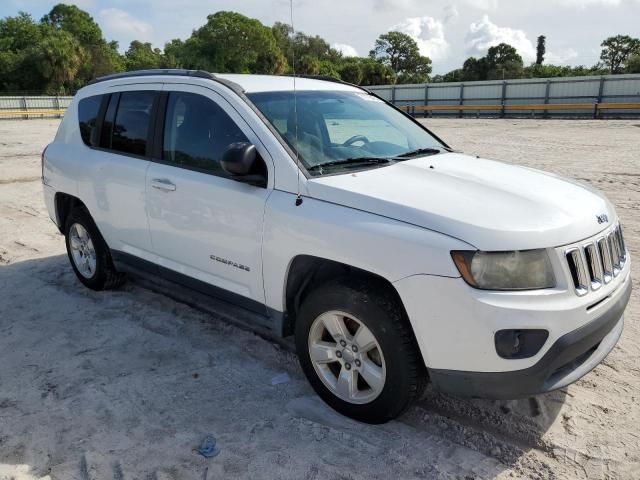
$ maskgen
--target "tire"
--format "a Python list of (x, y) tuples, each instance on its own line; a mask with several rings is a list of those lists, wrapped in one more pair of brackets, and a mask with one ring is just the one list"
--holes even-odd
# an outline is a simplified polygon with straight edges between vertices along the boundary
[[(302, 303), (296, 324), (295, 337), (297, 351), (302, 369), (316, 392), (327, 404), (339, 412), (358, 421), (374, 424), (384, 423), (401, 415), (422, 394), (427, 382), (427, 374), (415, 338), (399, 301), (383, 286), (372, 287), (371, 281), (346, 279), (341, 279), (323, 285), (310, 293)], [(368, 329), (377, 345), (371, 349), (371, 337), (366, 335)], [(339, 333), (340, 325), (347, 328), (346, 336)], [(359, 352), (352, 351), (355, 344)], [(328, 330), (335, 330), (336, 336)]]
[[(67, 253), (72, 267), (77, 277), (86, 287), (97, 291), (117, 288), (125, 282), (125, 275), (117, 271), (114, 266), (109, 249), (88, 211), (83, 207), (76, 207), (68, 216), (64, 230)], [(84, 268), (87, 264), (89, 268)]]

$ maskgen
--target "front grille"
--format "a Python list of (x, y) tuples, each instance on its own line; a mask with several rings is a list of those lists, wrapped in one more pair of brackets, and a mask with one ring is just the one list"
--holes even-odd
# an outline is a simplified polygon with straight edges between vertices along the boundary
[(578, 246), (574, 246), (565, 250), (565, 256), (576, 293), (580, 296), (599, 289), (603, 284), (607, 284), (620, 273), (626, 261), (626, 249), (621, 226), (617, 224), (613, 229)]

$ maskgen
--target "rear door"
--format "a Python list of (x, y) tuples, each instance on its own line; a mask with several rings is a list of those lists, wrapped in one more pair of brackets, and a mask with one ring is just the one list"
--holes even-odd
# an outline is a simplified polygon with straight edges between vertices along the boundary
[(111, 93), (106, 95), (99, 126), (100, 138), (92, 140), (95, 145), (91, 151), (93, 169), (90, 175), (79, 182), (80, 198), (88, 199), (91, 212), (108, 244), (115, 254), (122, 252), (149, 259), (152, 251), (145, 203), (146, 173), (150, 164), (149, 160), (153, 142), (155, 113), (162, 84), (139, 84), (119, 86)]
[[(221, 95), (208, 88), (191, 85), (167, 84), (163, 93), (163, 105), (159, 118), (161, 124), (161, 146), (148, 170), (146, 191), (150, 232), (157, 264), (175, 274), (175, 279), (210, 294), (238, 303), (264, 314), (264, 296), (261, 252), (264, 210), (271, 188), (262, 188), (232, 180), (223, 170), (220, 164), (223, 152), (233, 142), (252, 142), (266, 163), (271, 178), (273, 169), (268, 153), (247, 124)], [(274, 184), (270, 177), (268, 185)]]

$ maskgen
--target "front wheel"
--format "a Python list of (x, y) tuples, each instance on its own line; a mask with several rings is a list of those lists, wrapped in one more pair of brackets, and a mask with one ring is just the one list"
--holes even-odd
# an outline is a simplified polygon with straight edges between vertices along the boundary
[(296, 345), (302, 368), (314, 389), (325, 402), (341, 413), (357, 420), (369, 423), (383, 423), (400, 415), (422, 394), (426, 381), (426, 372), (414, 337), (397, 299), (382, 288), (373, 288), (364, 281), (339, 280), (325, 285), (310, 293), (302, 304), (296, 326)]

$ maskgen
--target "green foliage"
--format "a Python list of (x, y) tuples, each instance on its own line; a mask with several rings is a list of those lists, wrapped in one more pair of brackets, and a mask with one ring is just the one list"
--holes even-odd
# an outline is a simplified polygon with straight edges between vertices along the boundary
[(43, 26), (46, 31), (36, 53), (34, 52), (37, 68), (45, 82), (45, 93), (50, 94), (59, 94), (63, 95), (72, 90), (77, 76), (87, 56), (87, 51), (83, 49), (79, 41), (69, 32), (49, 27)]
[(150, 43), (143, 43), (139, 41), (132, 41), (129, 48), (125, 53), (125, 69), (129, 71), (132, 70), (138, 70), (160, 68), (163, 66), (163, 58), (162, 51), (157, 48), (154, 49)]
[(396, 74), (391, 68), (373, 59), (360, 59), (360, 65), (362, 69), (362, 78), (361, 85), (371, 85), (394, 84), (396, 81)]
[[(185, 40), (175, 39), (165, 44), (164, 49), (155, 48), (149, 43), (133, 40), (124, 54), (119, 54), (117, 42), (105, 40), (99, 25), (88, 13), (73, 5), (57, 4), (38, 23), (26, 13), (0, 19), (0, 91), (37, 91), (50, 94), (70, 94), (95, 77), (119, 71), (159, 68), (189, 68), (220, 72), (278, 74), (293, 73), (294, 59), (296, 73), (327, 76), (362, 85), (429, 82), (432, 69), (431, 59), (421, 55), (417, 43), (406, 33), (391, 31), (379, 36), (368, 57), (345, 57), (321, 37), (293, 31), (289, 24), (277, 22), (270, 28), (259, 21), (234, 12), (221, 11), (208, 16), (205, 24), (198, 28)], [(432, 82), (443, 82), (592, 75), (611, 73), (640, 73), (640, 40), (624, 35), (607, 38), (602, 44), (602, 66), (586, 67), (572, 67), (543, 64), (546, 50), (546, 37), (541, 34), (538, 38), (536, 62), (526, 67), (516, 49), (504, 43), (490, 48), (483, 58), (467, 58), (462, 67), (432, 78)]]
[(451, 82), (459, 82), (463, 80), (463, 69), (459, 68), (461, 69), (456, 69), (449, 72), (443, 75), (437, 75), (433, 76), (431, 81), (434, 83)]
[(630, 57), (635, 55), (640, 54), (640, 39), (634, 38), (627, 35), (616, 35), (618, 36), (606, 38), (601, 45), (602, 49), (600, 58), (604, 64), (609, 68), (609, 72), (613, 74), (624, 72), (626, 64)]
[(524, 78), (542, 78), (565, 77), (597, 75), (603, 75), (608, 73), (608, 71), (597, 66), (591, 67), (580, 66), (572, 67), (568, 66), (548, 65), (550, 64), (539, 65), (534, 63), (534, 64), (524, 68)]
[(287, 63), (282, 53), (278, 48), (272, 30), (257, 20), (249, 18), (234, 12), (221, 11), (207, 17), (207, 23), (193, 32), (192, 36), (183, 43), (174, 53), (178, 54), (184, 67), (217, 72), (252, 73), (281, 73), (286, 71)]
[(22, 89), (38, 88), (44, 81), (37, 70), (36, 60), (33, 56), (35, 46), (41, 43), (43, 35), (42, 29), (34, 23), (30, 15), (21, 12), (15, 17), (8, 17), (0, 20), (0, 89), (7, 91)]
[(626, 73), (640, 73), (640, 53), (637, 53), (630, 57), (626, 65)]
[(104, 41), (102, 36), (102, 32), (99, 26), (88, 13), (74, 5), (60, 4), (56, 4), (49, 13), (42, 18), (41, 22), (59, 30), (65, 31), (69, 33), (79, 41), (82, 45), (97, 45)]
[(523, 73), (523, 62), (522, 58), (517, 52), (516, 48), (504, 43), (489, 48), (487, 55), (485, 58), (487, 70), (486, 79), (490, 80), (499, 79), (510, 79), (521, 78)]
[(521, 57), (517, 52), (515, 48), (505, 43), (500, 44), (489, 48), (487, 55), (478, 59), (474, 57), (470, 57), (465, 61), (461, 70), (447, 75), (458, 79), (454, 81), (474, 81), (522, 78), (523, 74), (523, 62)]
[(379, 36), (375, 43), (374, 49), (370, 51), (369, 57), (387, 66), (396, 74), (398, 83), (419, 83), (427, 81), (432, 70), (431, 61), (428, 57), (420, 55), (419, 49), (415, 40), (407, 34), (395, 31), (392, 31)]
[(364, 74), (360, 59), (349, 59), (341, 64), (339, 67), (339, 74), (341, 79), (346, 82), (354, 84), (361, 84), (363, 79)]
[(107, 43), (99, 26), (89, 14), (74, 5), (59, 4), (54, 6), (50, 12), (41, 19), (41, 25), (45, 25), (56, 31), (68, 32), (79, 44), (83, 51), (81, 55), (83, 61), (75, 76), (75, 81), (68, 87), (73, 89), (81, 87), (93, 78), (115, 72), (124, 70), (125, 65), (117, 50), (117, 44)]

